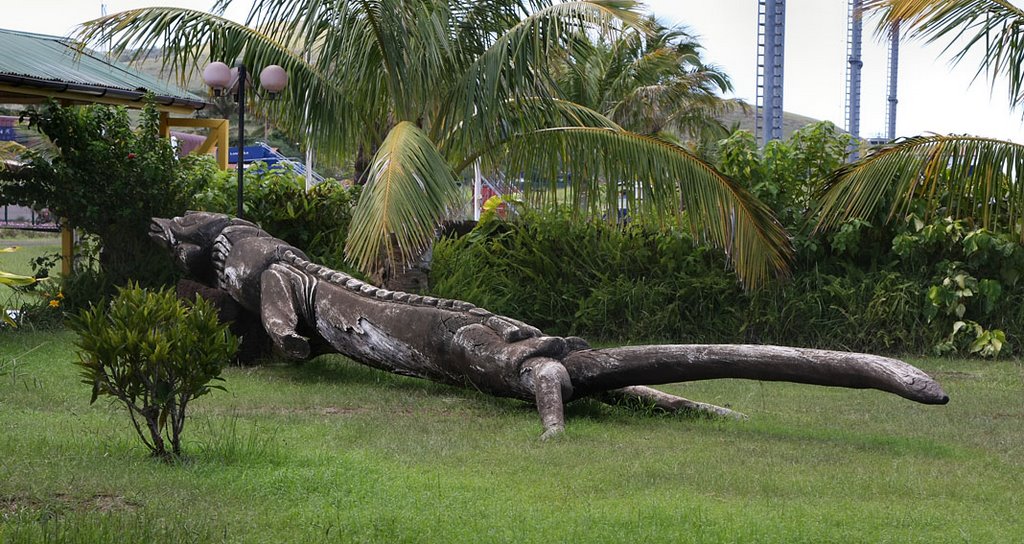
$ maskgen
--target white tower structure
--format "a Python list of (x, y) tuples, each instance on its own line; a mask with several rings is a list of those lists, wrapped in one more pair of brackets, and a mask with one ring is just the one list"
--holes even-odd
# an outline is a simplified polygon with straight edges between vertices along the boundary
[(782, 139), (783, 103), (784, 43), (785, 39), (785, 0), (759, 0), (758, 27), (758, 53), (755, 133), (762, 146), (772, 139)]

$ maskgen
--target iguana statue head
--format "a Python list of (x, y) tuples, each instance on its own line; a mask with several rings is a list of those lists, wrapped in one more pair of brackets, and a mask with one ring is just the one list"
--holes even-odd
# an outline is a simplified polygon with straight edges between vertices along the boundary
[(149, 234), (151, 238), (171, 250), (179, 266), (195, 278), (206, 278), (213, 274), (211, 252), (215, 240), (226, 227), (233, 226), (256, 226), (252, 223), (223, 214), (207, 212), (189, 212), (185, 215), (171, 219), (159, 218), (152, 218)]

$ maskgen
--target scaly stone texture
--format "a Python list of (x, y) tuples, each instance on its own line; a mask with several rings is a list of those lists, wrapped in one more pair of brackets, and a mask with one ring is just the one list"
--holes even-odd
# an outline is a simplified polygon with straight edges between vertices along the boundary
[(757, 345), (662, 345), (593, 349), (582, 338), (549, 336), (532, 326), (464, 302), (378, 288), (350, 275), (309, 262), (303, 252), (246, 221), (219, 214), (196, 212), (173, 219), (153, 218), (150, 236), (170, 250), (195, 283), (183, 290), (219, 299), (226, 316), (239, 324), (245, 350), (257, 351), (266, 337), (285, 355), (302, 360), (322, 353), (337, 352), (366, 365), (390, 372), (478, 390), (495, 396), (517, 398), (537, 405), (546, 438), (564, 430), (563, 404), (589, 395), (612, 403), (631, 397), (669, 411), (693, 411), (722, 416), (744, 417), (727, 409), (673, 396), (644, 386), (656, 384), (722, 378), (740, 378), (883, 390), (926, 404), (945, 404), (949, 399), (938, 384), (920, 370), (899, 360), (865, 354)]

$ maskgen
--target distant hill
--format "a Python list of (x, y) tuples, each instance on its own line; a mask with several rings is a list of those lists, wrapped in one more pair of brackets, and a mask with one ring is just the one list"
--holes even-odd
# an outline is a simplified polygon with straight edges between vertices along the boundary
[[(731, 127), (738, 122), (739, 128), (753, 133), (755, 130), (755, 110), (751, 105), (746, 113), (741, 110), (737, 110), (723, 115), (719, 118), (727, 128)], [(821, 120), (789, 112), (784, 112), (783, 117), (783, 139), (787, 139), (797, 130), (807, 125), (819, 122)]]
[(208, 91), (202, 79), (202, 67), (197, 66), (191, 69), (192, 75), (187, 85), (183, 85), (171, 76), (171, 67), (163, 68), (162, 49), (156, 49), (142, 58), (133, 60), (134, 51), (124, 52), (117, 60), (137, 70), (153, 77), (161, 81), (168, 81), (200, 96), (206, 96)]

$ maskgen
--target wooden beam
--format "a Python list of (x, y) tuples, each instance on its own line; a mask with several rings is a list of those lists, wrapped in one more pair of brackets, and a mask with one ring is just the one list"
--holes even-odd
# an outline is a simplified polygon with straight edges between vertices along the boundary
[[(57, 99), (74, 105), (96, 104), (116, 105), (137, 108), (143, 107), (144, 103), (142, 99), (132, 100), (106, 96), (97, 96), (81, 93), (50, 90), (4, 84), (0, 84), (0, 95), (4, 95), (4, 101), (11, 103), (41, 103), (47, 98)], [(193, 107), (156, 104), (158, 111), (180, 114), (192, 114), (196, 111)], [(19, 96), (21, 100), (14, 102)]]
[[(207, 153), (215, 147), (218, 166), (221, 170), (226, 170), (228, 166), (229, 122), (225, 119), (177, 118), (167, 116), (166, 121), (168, 135), (171, 127), (208, 128), (210, 131), (203, 143), (192, 152), (202, 154)], [(162, 118), (161, 124), (162, 128), (164, 121)]]
[(194, 118), (176, 118), (169, 118), (170, 126), (182, 127), (205, 128), (216, 128), (228, 121), (224, 119)]

